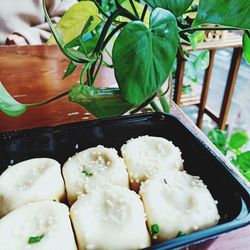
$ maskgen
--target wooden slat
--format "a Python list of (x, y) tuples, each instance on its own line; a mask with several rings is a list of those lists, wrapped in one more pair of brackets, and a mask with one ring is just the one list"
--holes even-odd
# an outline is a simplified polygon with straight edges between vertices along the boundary
[[(197, 50), (208, 50), (224, 48), (231, 48), (242, 47), (242, 37), (241, 35), (230, 32), (228, 32), (224, 37), (223, 39), (217, 40), (207, 41), (200, 44), (196, 49)], [(191, 46), (187, 45), (183, 45), (186, 50), (191, 51), (193, 50)]]
[(196, 124), (200, 128), (202, 127), (203, 117), (207, 100), (210, 83), (212, 72), (213, 67), (214, 63), (214, 59), (216, 51), (215, 49), (211, 50), (210, 51), (210, 60), (208, 68), (207, 68), (205, 73), (203, 85), (201, 97), (201, 103), (200, 101), (198, 116)]
[(239, 69), (241, 61), (242, 55), (242, 48), (235, 48), (233, 54), (231, 62), (231, 64), (227, 80), (226, 87), (224, 94), (223, 100), (221, 108), (219, 121), (218, 126), (219, 124), (219, 128), (224, 130), (226, 128), (226, 124), (233, 94), (236, 82)]

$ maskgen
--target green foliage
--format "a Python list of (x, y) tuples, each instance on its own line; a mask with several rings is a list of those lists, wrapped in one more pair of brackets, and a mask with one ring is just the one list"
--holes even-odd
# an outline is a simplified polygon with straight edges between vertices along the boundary
[(249, 30), (247, 34), (247, 32), (244, 33), (243, 38), (243, 53), (244, 57), (248, 64), (250, 64), (250, 32)]
[(70, 101), (75, 102), (83, 106), (90, 112), (94, 115), (99, 118), (118, 116), (123, 114), (133, 107), (132, 105), (125, 100), (123, 98), (119, 90), (120, 89), (110, 88), (107, 89), (90, 87), (86, 85), (73, 85), (70, 91), (69, 96)]
[(232, 0), (200, 0), (199, 5), (198, 12), (193, 26), (204, 24), (217, 24), (231, 27), (235, 27), (243, 29), (249, 29), (250, 25), (250, 20), (249, 16), (250, 10), (250, 0), (236, 0), (238, 1)]
[(232, 134), (230, 138), (228, 138), (228, 133), (219, 129), (213, 129), (213, 130), (209, 132), (208, 136), (209, 138), (221, 152), (227, 156), (228, 156), (231, 161), (248, 180), (250, 181), (250, 151), (248, 151), (242, 152), (242, 147), (243, 147), (248, 143), (249, 139), (249, 138), (246, 132), (242, 131), (237, 131)]
[[(190, 78), (197, 81), (197, 71), (206, 69), (209, 62), (209, 54), (206, 50), (188, 59), (180, 41), (186, 41), (194, 49), (204, 40), (204, 30), (212, 28), (202, 25), (208, 23), (217, 24), (230, 27), (216, 27), (212, 29), (245, 29), (245, 34), (243, 38), (244, 56), (249, 63), (250, 51), (249, 39), (250, 20), (248, 14), (250, 10), (250, 0), (200, 0), (198, 6), (191, 0), (144, 0), (145, 5), (133, 0), (104, 0), (80, 1), (73, 6), (65, 13), (55, 28), (46, 9), (46, 0), (42, 0), (45, 16), (54, 37), (50, 39), (49, 43), (56, 42), (63, 53), (70, 61), (63, 77), (67, 77), (74, 72), (77, 67), (81, 67), (80, 86), (73, 86), (69, 93), (69, 99), (82, 105), (98, 117), (120, 115), (130, 110), (137, 111), (150, 103), (155, 107), (154, 99), (161, 86), (167, 79), (170, 71), (173, 66), (178, 48), (184, 58), (189, 60), (187, 64)], [(44, 102), (24, 105), (15, 101), (1, 85), (0, 100), (1, 110), (9, 115), (16, 116), (25, 112), (26, 107), (43, 105), (55, 100), (67, 94), (66, 92)], [(95, 82), (102, 65), (107, 65), (114, 68), (119, 89), (102, 89), (95, 88)], [(110, 63), (106, 63), (105, 53), (107, 45), (113, 46), (113, 50)], [(165, 111), (169, 111), (169, 106), (162, 95), (159, 101)], [(195, 15), (198, 8), (198, 13), (194, 23), (187, 18), (187, 14)]]
[(205, 37), (205, 31), (197, 31), (195, 32), (191, 33), (193, 34), (188, 34), (189, 39), (191, 44), (192, 49), (195, 50), (199, 44), (200, 44), (204, 41)]
[(209, 65), (210, 56), (209, 51), (202, 51), (196, 58), (194, 62), (193, 63), (194, 68), (198, 71), (199, 70), (205, 70)]
[(157, 8), (152, 13), (150, 19), (150, 26), (148, 29), (145, 24), (139, 21), (133, 22), (127, 25), (121, 32), (114, 45), (113, 52), (113, 60), (115, 72), (115, 75), (124, 98), (134, 105), (138, 105), (142, 103), (147, 99), (154, 95), (156, 92), (166, 80), (173, 64), (177, 50), (178, 32), (175, 17), (169, 11)]
[(10, 95), (4, 87), (0, 81), (0, 110), (6, 114), (10, 116), (18, 116), (25, 112), (26, 111), (26, 107), (25, 105), (18, 102)]
[[(56, 26), (57, 30), (59, 30), (63, 35), (63, 39), (65, 43), (69, 42), (73, 39), (78, 36), (82, 33), (87, 33), (95, 29), (98, 24), (100, 23), (100, 19), (98, 16), (98, 9), (93, 2), (87, 1), (83, 1), (77, 3), (70, 8), (63, 16), (59, 22)], [(84, 32), (82, 32), (84, 28), (90, 17), (94, 17), (91, 23)], [(48, 43), (51, 44), (55, 44), (55, 40), (54, 40), (53, 36), (49, 39)]]
[(177, 17), (185, 13), (185, 12), (191, 4), (192, 4), (193, 0), (146, 0), (144, 1), (148, 4), (153, 8), (155, 8), (159, 7), (170, 11)]
[(249, 139), (247, 133), (243, 131), (238, 131), (234, 133), (230, 138), (228, 144), (229, 148), (235, 150), (239, 149), (247, 143)]
[(218, 149), (224, 154), (226, 154), (227, 150), (226, 148), (227, 132), (223, 131), (219, 129), (214, 129), (210, 131), (208, 135), (209, 138)]

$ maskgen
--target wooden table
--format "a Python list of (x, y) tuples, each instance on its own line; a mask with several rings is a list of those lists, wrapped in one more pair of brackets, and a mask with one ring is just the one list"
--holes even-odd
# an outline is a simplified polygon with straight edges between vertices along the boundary
[[(46, 100), (57, 94), (66, 91), (72, 84), (77, 83), (79, 77), (79, 70), (68, 78), (61, 80), (63, 73), (67, 66), (68, 61), (61, 53), (56, 46), (34, 46), (12, 47), (2, 46), (0, 49), (0, 80), (12, 95), (19, 101), (24, 103), (41, 101)], [(30, 108), (26, 113), (19, 117), (12, 118), (0, 113), (0, 132), (16, 130), (36, 127), (51, 126), (78, 121), (96, 119), (79, 105), (68, 102), (66, 97), (62, 99), (46, 106), (42, 106), (37, 108)], [(245, 250), (250, 249), (250, 226), (222, 235), (215, 239), (207, 241), (207, 242), (189, 247), (189, 249), (230, 250)], [(178, 106), (172, 103), (172, 113), (179, 117), (219, 155), (226, 161), (227, 161), (220, 153), (210, 142), (207, 138), (195, 125), (189, 118), (185, 116)], [(98, 86), (107, 86), (115, 84), (113, 72), (108, 69), (104, 69), (101, 73), (98, 82)]]

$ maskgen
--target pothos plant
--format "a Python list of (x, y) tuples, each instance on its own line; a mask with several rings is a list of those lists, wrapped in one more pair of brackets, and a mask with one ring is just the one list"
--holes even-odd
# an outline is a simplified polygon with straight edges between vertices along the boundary
[[(220, 30), (244, 30), (243, 41), (244, 57), (250, 63), (250, 0), (202, 0), (198, 1), (188, 0), (146, 0), (138, 2), (132, 0), (90, 1), (79, 1), (66, 12), (56, 27), (52, 22), (45, 7), (45, 0), (43, 0), (44, 11), (46, 19), (50, 27), (55, 40), (64, 55), (70, 59), (70, 63), (63, 77), (70, 75), (77, 67), (81, 67), (80, 84), (72, 86), (70, 90), (42, 103), (22, 104), (13, 99), (0, 83), (0, 107), (3, 112), (12, 116), (17, 116), (25, 112), (27, 107), (43, 105), (68, 94), (70, 100), (83, 106), (98, 118), (121, 115), (128, 111), (136, 112), (150, 103), (156, 110), (161, 110), (154, 101), (154, 97), (159, 97), (164, 111), (169, 111), (169, 106), (161, 89), (162, 85), (166, 82), (175, 60), (178, 51), (184, 57), (188, 59), (181, 43), (191, 44), (194, 49), (204, 38), (204, 31), (213, 29)], [(117, 88), (96, 88), (95, 83), (100, 69), (103, 65), (113, 68), (118, 86)], [(209, 55), (206, 51), (192, 59), (195, 68), (204, 68), (208, 65)], [(191, 23), (186, 21), (187, 15), (191, 13), (196, 16)], [(112, 62), (108, 64), (104, 58), (104, 52), (111, 56)], [(111, 44), (112, 52), (107, 49), (107, 44)], [(207, 24), (218, 24), (218, 27), (207, 26)], [(51, 44), (54, 39), (50, 39)]]
[(235, 131), (231, 136), (225, 131), (216, 128), (216, 129), (211, 130), (208, 135), (209, 138), (222, 153), (229, 158), (229, 159), (232, 163), (249, 182), (250, 182), (250, 150), (244, 150), (244, 148), (249, 142), (249, 138), (248, 134), (244, 131)]

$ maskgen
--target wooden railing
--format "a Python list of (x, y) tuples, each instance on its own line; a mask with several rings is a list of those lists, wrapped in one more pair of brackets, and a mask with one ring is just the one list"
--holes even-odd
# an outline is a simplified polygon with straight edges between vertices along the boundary
[[(203, 43), (197, 47), (197, 50), (209, 50), (210, 54), (210, 60), (209, 67), (206, 69), (203, 82), (201, 93), (198, 97), (198, 95), (187, 96), (182, 94), (182, 88), (184, 76), (185, 64), (186, 61), (179, 54), (177, 60), (177, 68), (175, 80), (174, 100), (176, 104), (181, 106), (192, 105), (196, 105), (199, 107), (198, 116), (196, 124), (200, 128), (202, 127), (203, 119), (204, 114), (207, 114), (211, 119), (215, 121), (220, 129), (225, 129), (231, 102), (235, 86), (240, 64), (242, 56), (242, 39), (241, 35), (232, 33), (226, 33), (222, 40), (208, 41)], [(221, 49), (224, 48), (233, 48), (233, 54), (227, 79), (225, 90), (223, 95), (223, 99), (219, 115), (216, 114), (212, 109), (207, 106), (207, 99), (210, 85), (214, 62), (216, 51), (217, 49)], [(184, 45), (184, 48), (188, 51), (192, 50), (191, 46)]]

